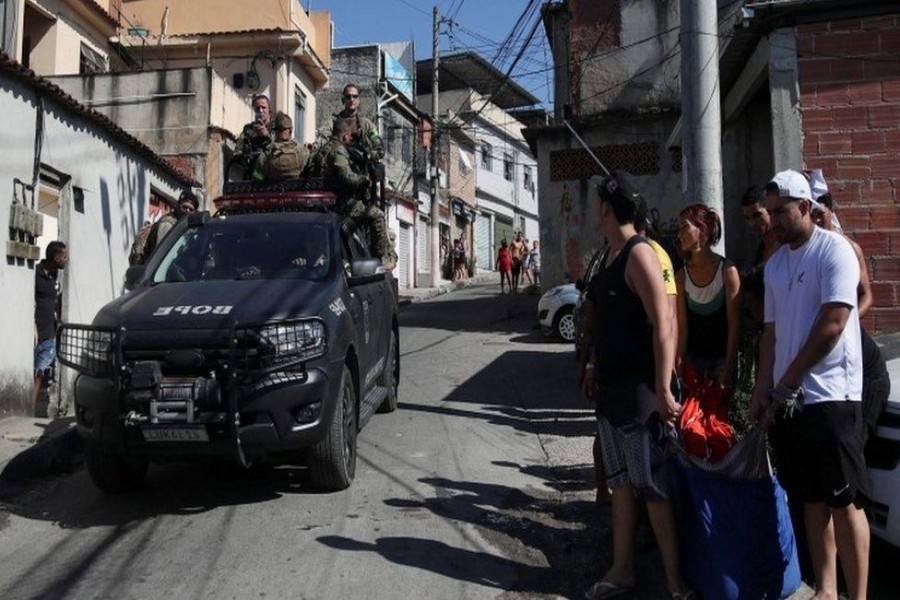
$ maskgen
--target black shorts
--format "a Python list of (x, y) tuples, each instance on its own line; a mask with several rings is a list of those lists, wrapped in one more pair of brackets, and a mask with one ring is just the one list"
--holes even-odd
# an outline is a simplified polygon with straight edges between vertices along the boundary
[(776, 454), (779, 478), (788, 492), (804, 502), (813, 503), (823, 502), (833, 508), (844, 508), (852, 503), (861, 506), (862, 499), (868, 492), (867, 479), (861, 434), (863, 429), (861, 402), (851, 401), (836, 401), (808, 405), (792, 419), (784, 421), (779, 414), (768, 435)]

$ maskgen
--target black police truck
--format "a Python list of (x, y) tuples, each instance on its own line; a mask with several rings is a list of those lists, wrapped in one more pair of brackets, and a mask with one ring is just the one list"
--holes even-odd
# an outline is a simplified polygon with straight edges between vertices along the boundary
[(245, 467), (257, 463), (307, 464), (311, 483), (320, 489), (339, 490), (350, 486), (355, 474), (357, 433), (374, 413), (396, 410), (399, 357), (396, 283), (377, 258), (370, 256), (365, 236), (333, 211), (334, 195), (302, 180), (300, 184), (260, 187), (246, 182), (229, 183), (214, 216), (206, 212), (187, 215), (168, 234), (146, 264), (128, 269), (125, 294), (101, 308), (91, 325), (64, 324), (58, 332), (59, 361), (79, 372), (73, 388), (77, 427), (84, 440), (88, 470), (96, 486), (113, 493), (139, 486), (150, 462), (200, 457), (231, 457)]

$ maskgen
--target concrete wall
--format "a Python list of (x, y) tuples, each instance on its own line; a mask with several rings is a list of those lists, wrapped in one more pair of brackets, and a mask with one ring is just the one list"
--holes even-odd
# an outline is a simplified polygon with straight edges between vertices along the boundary
[(801, 26), (797, 29), (801, 119), (804, 136), (803, 155), (806, 168), (822, 168), (835, 202), (835, 210), (846, 233), (860, 244), (866, 257), (875, 304), (863, 322), (870, 331), (893, 332), (900, 330), (900, 214), (898, 210), (897, 170), (900, 163), (900, 13), (883, 17), (825, 22)]
[[(121, 127), (162, 155), (198, 154), (205, 155), (207, 150), (207, 128), (212, 124), (212, 71), (207, 68), (198, 68), (127, 73), (88, 77), (55, 77), (50, 79), (79, 101), (90, 105), (107, 116)], [(230, 121), (239, 129), (244, 123), (237, 113)], [(230, 106), (215, 106), (218, 116), (226, 110), (236, 110)], [(217, 100), (224, 103), (225, 95), (219, 83)]]
[(774, 172), (773, 142), (771, 120), (771, 108), (768, 88), (763, 86), (734, 121), (723, 126), (722, 160), (723, 164), (724, 205), (723, 225), (726, 233), (726, 256), (742, 269), (751, 267), (758, 242), (747, 230), (740, 207), (741, 200), (746, 190), (752, 185), (763, 187), (771, 178)]
[(680, 23), (679, 0), (569, 0), (569, 28), (568, 59), (573, 115), (587, 115), (612, 110), (629, 109), (635, 105), (680, 106), (678, 31)]
[[(61, 239), (69, 245), (70, 261), (63, 278), (64, 318), (69, 321), (89, 323), (99, 308), (119, 294), (132, 238), (147, 214), (151, 189), (171, 198), (177, 197), (180, 183), (151, 165), (132, 148), (88, 119), (73, 114), (42, 93), (45, 102), (40, 162), (70, 178), (60, 192), (59, 233), (45, 231), (45, 236)], [(34, 268), (31, 262), (8, 258), (0, 267), (0, 287), (4, 308), (0, 313), (0, 328), (5, 342), (0, 349), (0, 411), (25, 410), (29, 406), (32, 380)], [(31, 183), (34, 157), (33, 153), (36, 130), (37, 98), (31, 87), (0, 72), (0, 114), (18, 126), (9, 129), (0, 150), (0, 188), (7, 191), (0, 196), (0, 231), (8, 232), (14, 177)], [(74, 188), (83, 191), (83, 213), (77, 210), (74, 203)]]
[[(542, 283), (544, 288), (573, 281), (580, 277), (588, 260), (601, 241), (596, 229), (597, 192), (594, 186), (598, 180), (572, 162), (583, 162), (585, 167), (596, 168), (566, 128), (561, 125), (541, 129), (538, 147), (540, 234), (542, 245)], [(675, 123), (676, 115), (654, 117), (614, 118), (597, 122), (593, 128), (580, 132), (586, 143), (598, 154), (605, 157), (610, 168), (623, 168), (633, 173), (650, 208), (658, 210), (661, 223), (666, 230), (673, 230), (676, 216), (682, 205), (680, 162), (664, 148), (665, 142)]]
[(94, 107), (162, 156), (166, 157), (182, 172), (201, 183), (211, 197), (221, 194), (222, 143), (210, 143), (210, 127), (220, 127), (237, 134), (252, 117), (248, 100), (234, 91), (223, 78), (208, 67), (127, 73), (114, 73), (83, 78), (78, 76), (49, 78), (79, 101)]
[[(212, 32), (232, 32), (279, 28), (287, 31), (299, 29), (311, 37), (315, 36), (314, 24), (297, 0), (256, 0), (252, 2), (227, 2), (227, 8), (221, 0), (192, 0), (188, 2), (172, 2), (168, 0), (127, 0), (122, 7), (123, 14), (132, 24), (146, 27), (153, 36), (162, 33), (163, 23), (167, 24), (165, 34), (172, 36)], [(169, 10), (165, 21), (163, 17), (167, 6)]]

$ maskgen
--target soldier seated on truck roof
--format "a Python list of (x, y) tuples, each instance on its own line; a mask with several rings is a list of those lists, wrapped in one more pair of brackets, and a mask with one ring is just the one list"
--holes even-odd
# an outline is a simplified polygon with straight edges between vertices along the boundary
[(292, 120), (286, 113), (278, 112), (274, 120), (274, 140), (257, 159), (253, 173), (253, 180), (260, 181), (275, 182), (299, 178), (309, 157), (309, 152), (306, 147), (292, 138), (293, 131)]

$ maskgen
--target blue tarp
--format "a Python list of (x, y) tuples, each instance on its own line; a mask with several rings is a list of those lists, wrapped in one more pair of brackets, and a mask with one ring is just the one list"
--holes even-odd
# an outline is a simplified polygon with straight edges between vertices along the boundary
[[(801, 579), (796, 545), (785, 492), (773, 474), (767, 473), (765, 477), (746, 478), (732, 473), (709, 471), (682, 457), (673, 459), (674, 506), (679, 533), (683, 577), (708, 600), (754, 600), (786, 598), (800, 587)], [(764, 436), (749, 436), (741, 442), (764, 444)], [(730, 452), (748, 454), (739, 442)], [(763, 444), (762, 454), (768, 466)], [(760, 454), (751, 449), (749, 455)]]

